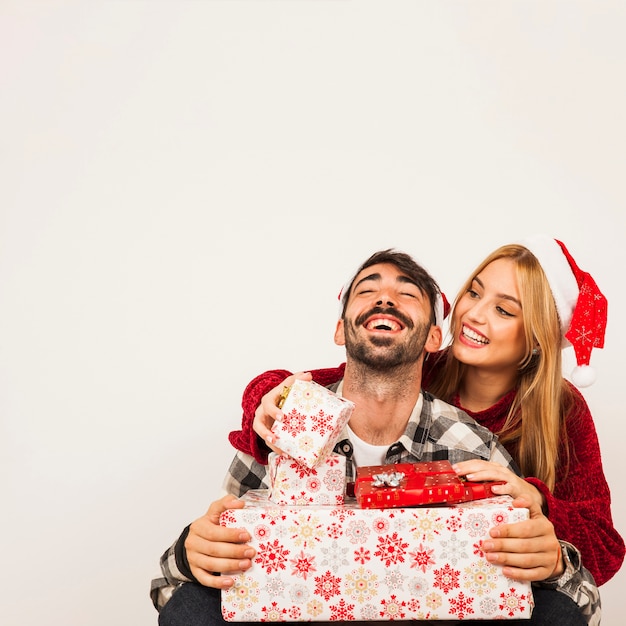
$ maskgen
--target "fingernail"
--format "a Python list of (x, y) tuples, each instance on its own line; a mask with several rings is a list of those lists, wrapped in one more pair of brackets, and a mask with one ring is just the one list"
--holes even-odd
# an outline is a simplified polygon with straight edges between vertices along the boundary
[(493, 549), (494, 547), (494, 543), (489, 541), (483, 541), (482, 543), (482, 547), (484, 551), (488, 551)]
[(250, 559), (255, 555), (255, 551), (253, 548), (249, 548), (244, 552), (244, 556), (249, 559)]

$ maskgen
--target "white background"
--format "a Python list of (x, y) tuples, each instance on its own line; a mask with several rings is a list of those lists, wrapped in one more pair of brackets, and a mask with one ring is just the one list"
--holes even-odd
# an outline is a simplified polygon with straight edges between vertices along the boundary
[[(395, 245), (421, 259), (451, 296), (476, 263), (494, 247), (539, 230), (564, 240), (582, 267), (591, 272), (608, 298), (610, 315), (605, 348), (592, 354), (599, 381), (584, 393), (596, 419), (617, 529), (626, 534), (623, 464), (626, 225), (625, 156), (626, 3), (619, 1), (430, 2), (308, 1), (3, 1), (0, 5), (0, 340), (1, 622), (8, 625), (135, 626), (157, 624), (147, 591), (160, 556), (187, 523), (202, 514), (216, 494), (232, 453), (226, 434), (240, 425), (240, 395), (250, 378), (269, 368), (306, 369), (339, 364), (344, 353), (332, 343), (339, 288), (358, 263), (375, 250)], [(623, 623), (625, 570), (603, 587), (605, 626)]]

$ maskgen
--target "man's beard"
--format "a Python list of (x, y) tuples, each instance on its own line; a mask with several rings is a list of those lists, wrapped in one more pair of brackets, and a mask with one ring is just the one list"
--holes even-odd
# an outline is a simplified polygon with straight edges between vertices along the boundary
[[(377, 308), (360, 316), (353, 322), (347, 319), (344, 320), (345, 338), (345, 346), (348, 356), (357, 362), (373, 370), (381, 371), (415, 363), (421, 357), (431, 325), (431, 323), (415, 324), (403, 315), (396, 311)], [(393, 337), (381, 335), (371, 337), (367, 339), (360, 339), (357, 334), (357, 329), (361, 327), (365, 320), (375, 313), (392, 315), (402, 321), (406, 329), (411, 331), (405, 343), (396, 343)], [(387, 348), (382, 350), (376, 348)]]

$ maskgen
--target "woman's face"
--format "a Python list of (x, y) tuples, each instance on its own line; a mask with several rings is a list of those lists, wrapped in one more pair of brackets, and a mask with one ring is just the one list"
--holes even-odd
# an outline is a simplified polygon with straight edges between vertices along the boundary
[(453, 313), (456, 329), (452, 350), (455, 357), (463, 363), (480, 368), (486, 368), (509, 375), (517, 371), (520, 362), (525, 354), (526, 346), (523, 322), (523, 316), (514, 263), (511, 259), (499, 259), (489, 264), (480, 274), (475, 277), (469, 290), (460, 298)]

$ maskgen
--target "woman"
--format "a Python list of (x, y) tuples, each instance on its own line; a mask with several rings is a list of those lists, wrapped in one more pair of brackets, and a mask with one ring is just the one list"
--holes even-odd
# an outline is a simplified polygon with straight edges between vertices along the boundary
[[(563, 244), (547, 237), (534, 237), (519, 245), (502, 246), (486, 258), (468, 280), (455, 299), (450, 325), (451, 344), (424, 364), (423, 388), (458, 407), (495, 432), (522, 469), (525, 482), (502, 468), (473, 460), (458, 465), (456, 470), (472, 480), (508, 480), (503, 493), (528, 496), (537, 500), (552, 523), (557, 537), (576, 546), (582, 555), (582, 562), (601, 586), (619, 570), (624, 558), (624, 542), (613, 526), (608, 485), (603, 472), (597, 434), (587, 403), (575, 387), (562, 377), (561, 346), (568, 341), (573, 345), (579, 366), (572, 379), (582, 386), (590, 371), (588, 365), (592, 347), (602, 347), (606, 316), (606, 301), (589, 275), (581, 272)], [(230, 443), (264, 463), (268, 451), (263, 442), (273, 443), (269, 425), (280, 414), (274, 403), (289, 372), (278, 369), (255, 378), (244, 392), (243, 430), (230, 433)], [(341, 367), (310, 372), (314, 380), (326, 386), (343, 377)]]

